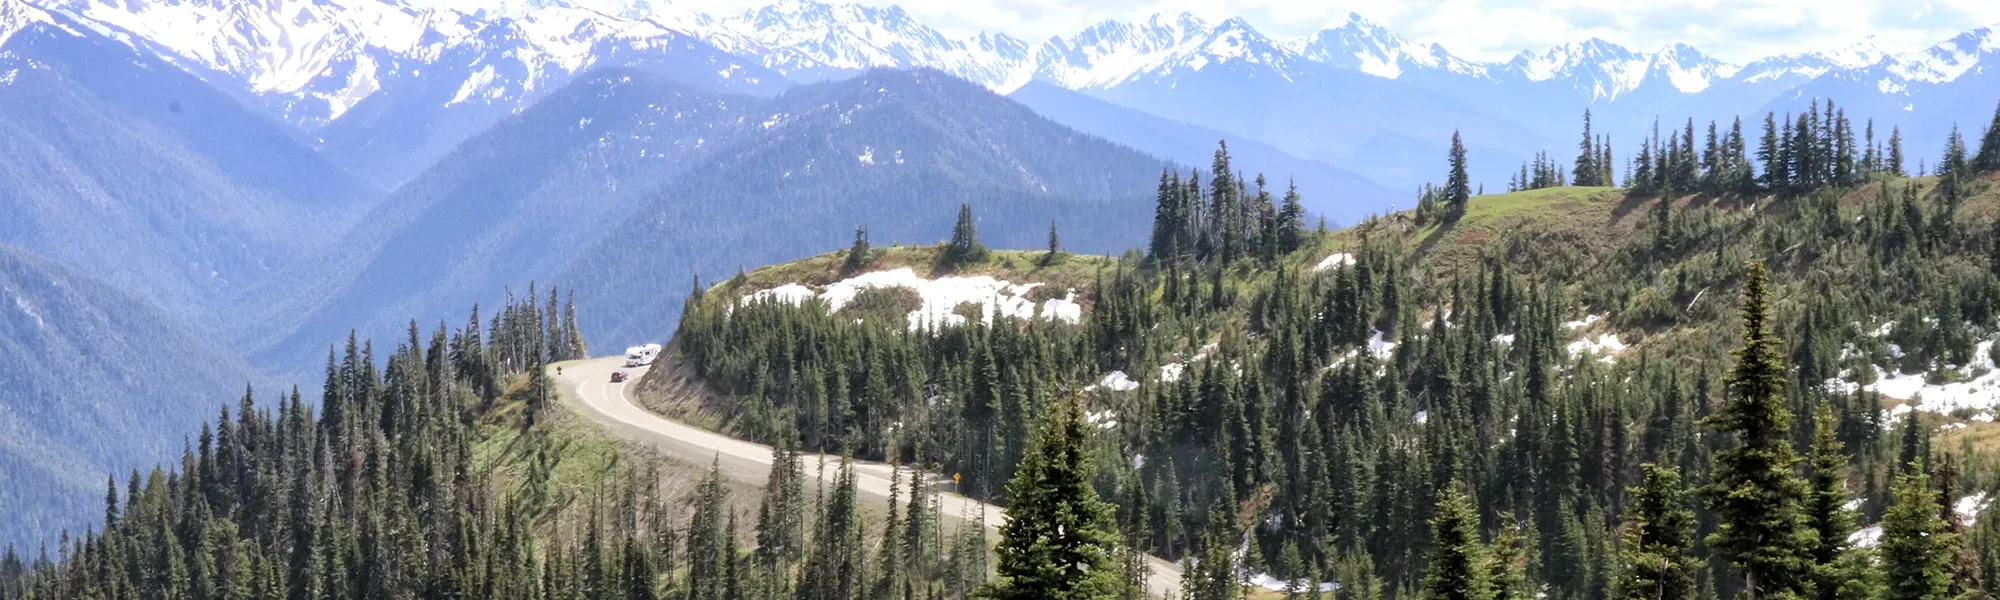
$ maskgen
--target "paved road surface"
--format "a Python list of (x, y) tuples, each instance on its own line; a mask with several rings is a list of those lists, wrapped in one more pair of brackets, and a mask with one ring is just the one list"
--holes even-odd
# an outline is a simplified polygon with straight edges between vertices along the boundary
[[(625, 383), (611, 383), (610, 374), (621, 368), (623, 356), (564, 363), (558, 380), (575, 393), (563, 395), (584, 415), (622, 437), (650, 445), (662, 451), (698, 464), (715, 460), (726, 475), (752, 484), (763, 485), (774, 457), (770, 447), (721, 435), (656, 415), (635, 405), (625, 396)], [(879, 503), (885, 502), (891, 487), (892, 470), (888, 465), (856, 461), (855, 466), (857, 492), (862, 498)], [(1149, 558), (1151, 573), (1148, 586), (1149, 596), (1179, 597), (1180, 567), (1156, 558)], [(983, 503), (950, 493), (940, 495), (942, 517), (957, 520), (962, 514), (978, 520)], [(985, 505), (984, 524), (994, 536), (1005, 518), (1002, 508)], [(803, 457), (808, 477), (817, 475), (818, 454)], [(645, 373), (645, 368), (625, 369), (634, 383)], [(836, 472), (830, 467), (826, 474), (830, 480)], [(837, 458), (829, 457), (826, 464), (837, 464)]]

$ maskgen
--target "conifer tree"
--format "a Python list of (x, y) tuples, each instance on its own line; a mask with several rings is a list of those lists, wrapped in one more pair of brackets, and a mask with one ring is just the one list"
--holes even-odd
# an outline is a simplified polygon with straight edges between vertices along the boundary
[(1892, 175), (1900, 177), (1906, 175), (1904, 160), (1904, 154), (1902, 146), (1902, 138), (1900, 134), (1900, 126), (1892, 127), (1887, 156), (1887, 169)]
[[(820, 522), (793, 595), (794, 600), (851, 600), (861, 593), (864, 584), (861, 560), (860, 527), (856, 513), (855, 479), (851, 462), (843, 458), (830, 495), (820, 509)], [(969, 527), (965, 529), (983, 532), (983, 527)]]
[(1444, 201), (1447, 211), (1452, 219), (1465, 214), (1471, 195), (1470, 183), (1467, 167), (1466, 151), (1458, 131), (1453, 132), (1449, 158), (1450, 170), (1446, 183)]
[(727, 492), (723, 485), (718, 458), (712, 465), (710, 472), (698, 486), (694, 517), (688, 527), (687, 560), (689, 590), (687, 600), (725, 600), (723, 575), (734, 557), (727, 556), (725, 550), (725, 504)]
[(1488, 545), (1489, 583), (1493, 592), (1491, 600), (1528, 600), (1536, 596), (1535, 590), (1528, 577), (1528, 571), (1531, 566), (1527, 551), (1533, 540), (1524, 539), (1519, 531), (1522, 524), (1516, 521), (1511, 514), (1503, 514), (1499, 520), (1501, 528), (1493, 537), (1492, 543)]
[(1306, 215), (1295, 181), (1288, 182), (1288, 187), (1283, 199), (1283, 203), (1278, 215), (1278, 250), (1282, 255), (1297, 251), (1304, 245), (1306, 233), (1304, 220)]
[(1155, 262), (1164, 261), (1171, 262), (1177, 260), (1179, 253), (1188, 249), (1183, 244), (1181, 234), (1186, 225), (1186, 217), (1183, 213), (1181, 199), (1182, 188), (1178, 180), (1178, 174), (1163, 169), (1156, 193), (1154, 219), (1148, 254)]
[(1807, 492), (1805, 483), (1793, 470), (1800, 460), (1788, 437), (1791, 415), (1785, 407), (1783, 368), (1776, 352), (1778, 343), (1768, 330), (1768, 278), (1762, 262), (1752, 262), (1745, 277), (1741, 316), (1743, 323), (1743, 344), (1736, 352), (1737, 361), (1726, 382), (1731, 395), (1724, 406), (1705, 420), (1710, 428), (1733, 437), (1737, 444), (1716, 454), (1712, 479), (1702, 492), (1720, 525), (1706, 540), (1711, 550), (1734, 565), (1743, 582), (1742, 589), (1751, 599), (1803, 594), (1812, 565), (1807, 554), (1812, 537), (1801, 508)]
[(1985, 131), (1976, 155), (1972, 162), (1971, 166), (1974, 171), (1982, 173), (2000, 170), (2000, 106), (1996, 106), (1994, 118)]
[(1809, 484), (1811, 489), (1805, 508), (1811, 528), (1816, 534), (1810, 555), (1813, 565), (1814, 597), (1823, 600), (1856, 600), (1869, 598), (1867, 558), (1852, 551), (1847, 542), (1855, 529), (1853, 513), (1847, 506), (1850, 496), (1846, 488), (1848, 458), (1837, 436), (1836, 423), (1829, 403), (1822, 402), (1815, 413), (1813, 442), (1809, 464)]
[(1418, 597), (1422, 600), (1491, 600), (1493, 595), (1486, 555), (1478, 530), (1479, 520), (1474, 507), (1459, 483), (1454, 482), (1442, 494), (1431, 522), (1431, 545)]
[(1051, 220), (1049, 228), (1049, 232), (1047, 246), (1047, 253), (1043, 260), (1043, 264), (1052, 264), (1061, 252), (1060, 240), (1058, 235), (1055, 221)]
[(1963, 182), (1970, 177), (1967, 149), (1957, 127), (1954, 126), (1947, 138), (1946, 146), (1942, 157), (1936, 168), (1936, 174), (1938, 178), (1938, 190), (1948, 202), (1955, 202), (1963, 197)]
[(1883, 596), (1884, 600), (1944, 600), (1951, 597), (1952, 561), (1956, 555), (1957, 539), (1936, 509), (1938, 494), (1931, 486), (1929, 477), (1920, 469), (1910, 468), (1900, 476), (1894, 490), (1894, 502), (1883, 517), (1880, 551), (1885, 586)]
[(987, 249), (978, 241), (972, 210), (969, 204), (962, 204), (952, 231), (952, 236), (945, 249), (945, 258), (951, 266), (958, 266), (983, 262), (987, 257)]
[(777, 570), (782, 565), (788, 565), (804, 552), (803, 517), (806, 509), (803, 486), (803, 472), (795, 434), (779, 437), (773, 451), (773, 463), (768, 473), (763, 497), (760, 505), (756, 527), (757, 540), (756, 555), (765, 567)]
[(1625, 527), (1618, 596), (1630, 600), (1693, 600), (1696, 596), (1697, 575), (1702, 568), (1701, 562), (1689, 554), (1695, 515), (1683, 505), (1680, 474), (1677, 468), (1646, 464), (1641, 466), (1642, 483), (1630, 492), (1631, 502)]
[(1117, 542), (1110, 507), (1097, 498), (1088, 432), (1079, 400), (1058, 401), (1042, 418), (1029, 449), (1007, 487), (1009, 500), (1008, 521), (1001, 529), (1001, 539), (996, 550), (998, 577), (989, 590), (990, 597), (999, 600), (1106, 600), (1114, 596), (1119, 587), (1112, 559)]
[(853, 243), (847, 251), (840, 272), (844, 275), (849, 275), (857, 273), (866, 267), (872, 260), (872, 251), (866, 227), (860, 227), (855, 230), (855, 237)]
[(1591, 113), (1587, 107), (1583, 117), (1582, 141), (1578, 145), (1579, 153), (1574, 162), (1572, 181), (1578, 186), (1597, 186), (1605, 184), (1599, 179), (1602, 170), (1598, 164), (1598, 154), (1592, 131)]
[(655, 585), (656, 574), (650, 557), (638, 540), (629, 532), (622, 546), (623, 562), (621, 566), (621, 572), (624, 578), (624, 600), (655, 600), (659, 598)]
[(1777, 190), (1786, 184), (1783, 167), (1784, 157), (1780, 155), (1780, 140), (1774, 112), (1767, 112), (1757, 152), (1757, 160), (1763, 167), (1761, 182), (1765, 190)]

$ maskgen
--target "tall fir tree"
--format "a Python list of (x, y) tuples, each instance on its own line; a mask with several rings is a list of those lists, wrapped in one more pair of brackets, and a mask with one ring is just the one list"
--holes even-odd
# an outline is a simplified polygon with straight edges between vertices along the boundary
[(1286, 254), (1297, 251), (1304, 246), (1306, 238), (1305, 221), (1306, 212), (1295, 181), (1290, 181), (1278, 215), (1279, 236), (1277, 241), (1279, 253)]
[(987, 248), (978, 240), (974, 216), (970, 204), (961, 204), (951, 237), (945, 249), (945, 255), (950, 264), (956, 266), (984, 262), (987, 257)]
[(853, 241), (845, 255), (841, 269), (842, 275), (849, 275), (857, 273), (866, 267), (873, 259), (871, 246), (866, 227), (860, 227), (855, 230), (855, 236)]
[(1886, 169), (1894, 176), (1900, 177), (1908, 175), (1905, 166), (1905, 157), (1902, 145), (1902, 139), (1899, 126), (1894, 126), (1888, 142)]
[(1091, 458), (1090, 427), (1086, 424), (1079, 399), (1060, 400), (1044, 414), (1029, 449), (1007, 487), (1009, 501), (1008, 520), (1002, 527), (996, 554), (996, 578), (987, 595), (996, 600), (1110, 600), (1120, 587), (1112, 559), (1118, 542), (1110, 506), (1099, 499), (1093, 481), (1095, 473)]
[(1911, 468), (1899, 478), (1894, 490), (1894, 502), (1883, 516), (1880, 549), (1884, 586), (1882, 598), (1886, 600), (1944, 600), (1952, 597), (1952, 562), (1957, 553), (1957, 537), (1936, 510), (1939, 495), (1931, 486), (1930, 478), (1920, 469)]
[(1815, 534), (1810, 557), (1813, 563), (1813, 597), (1819, 600), (1862, 600), (1871, 596), (1867, 559), (1848, 545), (1855, 528), (1853, 511), (1848, 506), (1851, 496), (1846, 487), (1848, 475), (1848, 458), (1838, 437), (1835, 418), (1829, 402), (1822, 402), (1814, 415), (1814, 436), (1808, 463), (1810, 492), (1805, 506), (1810, 526)]
[(1579, 153), (1574, 162), (1572, 181), (1576, 186), (1598, 186), (1606, 184), (1600, 178), (1602, 174), (1602, 167), (1598, 164), (1599, 154), (1592, 131), (1591, 112), (1586, 108), (1583, 118), (1582, 140), (1579, 144)]
[(1742, 590), (1750, 599), (1795, 596), (1805, 593), (1811, 570), (1809, 553), (1812, 536), (1801, 507), (1808, 492), (1805, 483), (1794, 470), (1800, 459), (1790, 442), (1789, 426), (1792, 418), (1785, 406), (1783, 367), (1776, 350), (1780, 346), (1769, 330), (1768, 276), (1762, 262), (1750, 263), (1740, 307), (1744, 341), (1736, 352), (1737, 361), (1726, 381), (1730, 398), (1705, 422), (1714, 431), (1731, 436), (1737, 444), (1715, 454), (1712, 479), (1701, 491), (1718, 523), (1716, 531), (1708, 536), (1707, 544), (1715, 554), (1731, 563), (1742, 580)]
[(1449, 156), (1449, 173), (1445, 188), (1444, 204), (1449, 215), (1453, 218), (1461, 216), (1466, 212), (1471, 194), (1466, 152), (1459, 132), (1455, 130), (1452, 137)]
[(1479, 519), (1472, 501), (1466, 494), (1461, 484), (1454, 482), (1441, 495), (1431, 521), (1430, 551), (1424, 569), (1418, 597), (1422, 600), (1492, 600), (1494, 593), (1489, 579), (1490, 569), (1478, 529)]
[(1695, 521), (1694, 513), (1685, 506), (1680, 474), (1677, 468), (1644, 463), (1641, 467), (1641, 485), (1631, 490), (1630, 513), (1624, 526), (1620, 579), (1616, 587), (1618, 596), (1627, 600), (1692, 600), (1697, 597), (1697, 580), (1703, 564), (1689, 553)]

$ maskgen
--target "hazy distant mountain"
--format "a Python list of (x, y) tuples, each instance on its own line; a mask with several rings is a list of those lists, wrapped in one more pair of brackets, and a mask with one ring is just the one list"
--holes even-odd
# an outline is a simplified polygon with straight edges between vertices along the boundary
[(234, 406), (252, 375), (244, 361), (220, 349), (167, 314), (121, 289), (5, 244), (0, 244), (0, 382), (0, 471), (0, 506), (8, 507), (0, 524), (0, 544), (30, 549), (64, 531), (79, 532), (102, 513), (106, 474), (125, 472), (177, 456), (190, 433), (225, 405)]
[(1243, 137), (1173, 121), (1080, 93), (1040, 82), (1030, 82), (1008, 96), (1048, 118), (1081, 131), (1192, 167), (1206, 169), (1220, 141), (1226, 141), (1235, 163), (1267, 177), (1273, 190), (1281, 191), (1288, 181), (1297, 183), (1308, 210), (1340, 223), (1354, 223), (1405, 197), (1407, 193), (1392, 191), (1358, 175), (1320, 162), (1298, 158), (1263, 143)]
[(277, 126), (191, 76), (64, 19), (11, 1), (0, 3), (0, 141), (0, 243), (18, 245), (147, 298), (181, 318), (207, 321), (243, 290), (316, 254), (379, 198), (380, 192), (330, 164)]

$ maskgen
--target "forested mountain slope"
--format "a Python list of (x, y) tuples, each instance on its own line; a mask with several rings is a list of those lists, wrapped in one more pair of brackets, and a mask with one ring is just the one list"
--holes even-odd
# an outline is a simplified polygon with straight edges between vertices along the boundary
[(716, 277), (746, 265), (789, 260), (847, 240), (857, 227), (867, 227), (880, 243), (934, 240), (959, 202), (976, 202), (988, 235), (1015, 245), (1039, 244), (1052, 220), (1098, 251), (1112, 251), (1142, 240), (1149, 205), (1142, 187), (1168, 166), (1159, 160), (1065, 128), (984, 89), (934, 72), (875, 71), (846, 81), (799, 87), (773, 99), (712, 95), (635, 69), (599, 71), (476, 139), (397, 192), (318, 267), (301, 270), (271, 292), (289, 300), (237, 329), (266, 365), (298, 365), (311, 358), (315, 343), (355, 325), (372, 332), (396, 332), (409, 314), (431, 319), (527, 278), (577, 290), (586, 334), (614, 345), (664, 337), (679, 303), (657, 301), (662, 286), (679, 287), (698, 273)]
[(379, 197), (379, 192), (332, 165), (267, 121), (175, 67), (28, 6), (0, 47), (0, 179), (0, 240), (29, 249), (97, 278), (112, 281), (150, 299), (177, 318), (207, 323), (227, 311), (234, 296), (321, 251)]
[(656, 301), (660, 283), (698, 274), (713, 280), (745, 267), (794, 259), (851, 241), (855, 228), (864, 228), (876, 245), (933, 243), (944, 239), (950, 219), (962, 202), (977, 207), (979, 231), (997, 247), (1039, 247), (1054, 224), (1082, 252), (1115, 253), (1143, 239), (1151, 204), (1143, 188), (1170, 165), (1160, 159), (1067, 128), (982, 88), (934, 71), (875, 70), (850, 80), (797, 88), (756, 109), (765, 133), (756, 141), (719, 149), (712, 160), (672, 185), (648, 191), (643, 209), (564, 270), (562, 279), (599, 303), (585, 328), (606, 331), (610, 341), (663, 338), (680, 305)]
[(193, 430), (253, 379), (252, 370), (240, 359), (209, 342), (160, 309), (118, 287), (63, 267), (13, 246), (0, 244), (0, 382), (0, 486), (0, 505), (6, 505), (8, 518), (0, 521), (0, 544), (30, 547), (67, 529), (79, 533), (102, 503), (104, 476), (165, 460), (181, 447)]
[(637, 71), (605, 70), (584, 78), (531, 109), (474, 138), (394, 194), (339, 242), (338, 249), (256, 293), (274, 301), (234, 327), (247, 347), (261, 351), (258, 362), (295, 368), (307, 364), (316, 343), (356, 326), (370, 332), (395, 332), (403, 315), (426, 315), (425, 321), (483, 300), (510, 284), (538, 277), (546, 282), (566, 263), (638, 209), (633, 193), (662, 185), (703, 161), (712, 144), (741, 137), (744, 97), (714, 96)]

